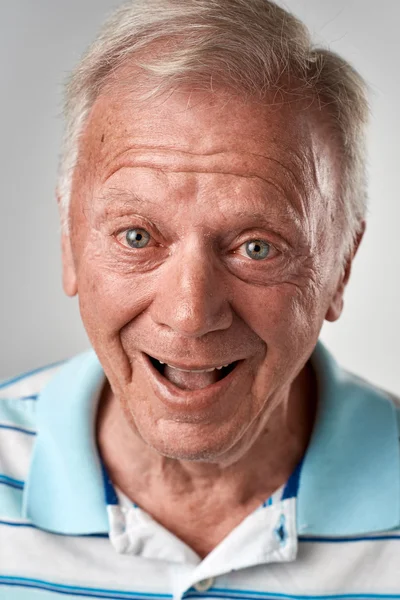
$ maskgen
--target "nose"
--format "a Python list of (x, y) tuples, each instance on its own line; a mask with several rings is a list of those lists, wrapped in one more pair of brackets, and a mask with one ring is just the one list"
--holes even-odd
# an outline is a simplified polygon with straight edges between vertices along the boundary
[(228, 329), (232, 322), (233, 315), (227, 296), (226, 285), (221, 276), (221, 272), (209, 252), (198, 243), (188, 243), (182, 251), (176, 251), (161, 268), (163, 273), (158, 280), (157, 289), (150, 310), (153, 321), (159, 325), (167, 327), (182, 336), (196, 338), (201, 337), (210, 332)]

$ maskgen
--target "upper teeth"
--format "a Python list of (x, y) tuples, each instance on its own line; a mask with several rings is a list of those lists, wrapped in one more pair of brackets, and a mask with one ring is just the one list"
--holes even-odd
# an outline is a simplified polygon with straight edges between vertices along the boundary
[(181, 371), (185, 372), (198, 373), (211, 372), (217, 369), (217, 370), (221, 370), (223, 368), (229, 366), (227, 365), (229, 364), (220, 366), (213, 368), (201, 370), (189, 369), (183, 369), (176, 367), (170, 365), (159, 360), (160, 364), (167, 364), (168, 367)]

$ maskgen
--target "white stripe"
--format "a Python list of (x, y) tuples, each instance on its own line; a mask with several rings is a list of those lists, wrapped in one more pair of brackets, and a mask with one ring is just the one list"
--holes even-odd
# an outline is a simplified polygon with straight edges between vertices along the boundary
[(19, 480), (25, 481), (29, 471), (29, 467), (33, 444), (35, 440), (34, 436), (23, 434), (16, 431), (0, 428), (0, 474)]
[[(32, 528), (9, 527), (0, 525), (1, 544), (0, 549), (0, 576), (8, 575), (29, 577), (78, 586), (151, 593), (170, 593), (174, 583), (188, 576), (194, 565), (180, 565), (158, 560), (156, 566), (152, 561), (129, 555), (117, 554), (108, 539), (55, 536)], [(307, 595), (352, 593), (385, 594), (399, 593), (399, 567), (400, 541), (360, 542), (334, 544), (314, 543), (301, 543), (297, 561), (290, 563), (271, 564), (231, 573), (217, 578), (213, 587), (247, 590), (280, 594), (303, 594)]]
[(157, 566), (157, 577), (154, 577), (154, 566), (151, 562), (130, 555), (122, 556), (116, 552), (107, 538), (57, 536), (32, 528), (4, 526), (0, 524), (0, 576), (10, 575), (42, 579), (68, 585), (119, 590), (158, 593), (165, 593), (172, 570), (169, 564), (160, 562)]
[(32, 374), (21, 375), (20, 377), (3, 382), (0, 382), (0, 398), (18, 398), (35, 395), (39, 394), (43, 388), (60, 367), (60, 365), (54, 365), (56, 366), (45, 367), (37, 372)]

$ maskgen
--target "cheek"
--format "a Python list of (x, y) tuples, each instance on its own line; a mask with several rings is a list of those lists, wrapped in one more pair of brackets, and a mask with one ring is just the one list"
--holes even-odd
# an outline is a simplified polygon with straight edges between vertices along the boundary
[[(258, 304), (250, 302), (248, 309), (252, 314), (250, 325), (265, 343), (267, 349), (264, 360), (257, 372), (252, 388), (253, 397), (262, 405), (263, 400), (267, 395), (271, 396), (280, 389), (293, 381), (301, 370), (311, 354), (317, 342), (323, 319), (320, 315), (319, 295), (312, 286), (300, 288), (294, 285), (286, 284), (265, 289)], [(274, 405), (270, 405), (270, 411)]]
[(296, 344), (297, 339), (308, 337), (310, 333), (316, 329), (323, 320), (319, 316), (322, 312), (320, 304), (320, 294), (313, 284), (302, 286), (287, 283), (256, 289), (253, 293), (246, 296), (246, 301), (243, 305), (241, 316), (259, 337), (268, 345), (289, 348), (292, 344)]
[(86, 267), (80, 271), (78, 282), (78, 289), (80, 309), (83, 323), (90, 341), (104, 369), (113, 389), (119, 392), (122, 398), (124, 389), (130, 382), (132, 378), (132, 366), (123, 346), (122, 335), (124, 327), (144, 311), (151, 301), (148, 282), (142, 279), (133, 277), (125, 277), (103, 268), (93, 261), (87, 263)]
[(78, 291), (80, 307), (83, 322), (91, 338), (91, 333), (97, 337), (107, 337), (117, 335), (122, 328), (145, 310), (151, 302), (153, 291), (150, 279), (139, 275), (133, 275), (125, 276), (108, 269), (103, 268), (94, 261), (90, 261), (85, 268), (80, 271), (78, 281)]

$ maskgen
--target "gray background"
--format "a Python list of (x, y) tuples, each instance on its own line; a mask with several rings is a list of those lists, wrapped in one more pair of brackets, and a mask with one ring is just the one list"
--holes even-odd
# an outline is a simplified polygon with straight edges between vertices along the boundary
[[(70, 356), (86, 348), (88, 344), (79, 316), (77, 301), (65, 298), (61, 288), (58, 216), (54, 194), (59, 148), (62, 133), (61, 106), (62, 84), (66, 74), (76, 62), (108, 12), (120, 2), (110, 0), (0, 0), (0, 56), (1, 78), (0, 112), (1, 126), (0, 151), (1, 167), (0, 190), (0, 272), (1, 276), (0, 317), (0, 379)], [(400, 38), (398, 34), (400, 3), (394, 0), (288, 0), (283, 4), (303, 19), (316, 37), (347, 58), (361, 71), (374, 91), (371, 99), (373, 118), (370, 133), (370, 214), (367, 234), (356, 261), (347, 295), (344, 314), (338, 323), (324, 325), (322, 337), (344, 366), (385, 388), (400, 394), (400, 351), (398, 345), (400, 329), (400, 258), (399, 245), (400, 203), (398, 198), (399, 144), (399, 78)]]

